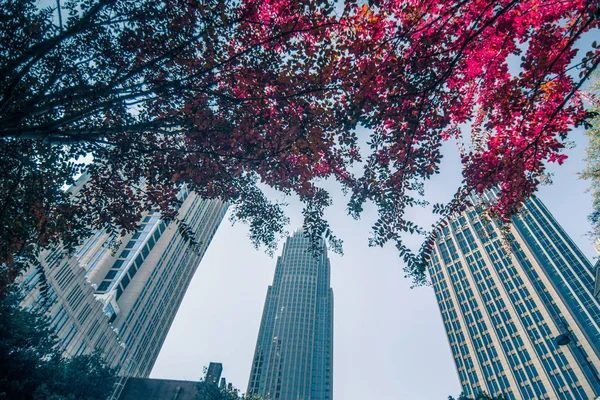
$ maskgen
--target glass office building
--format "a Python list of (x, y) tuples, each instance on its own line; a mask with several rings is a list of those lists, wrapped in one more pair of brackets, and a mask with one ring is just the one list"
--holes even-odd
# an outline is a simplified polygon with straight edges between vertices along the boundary
[(509, 399), (592, 399), (600, 393), (600, 304), (594, 296), (594, 268), (539, 200), (534, 198), (526, 201), (524, 211), (514, 219), (509, 233), (503, 237), (497, 221), (485, 219), (474, 207), (451, 219), (437, 237), (430, 267), (431, 278), (463, 391), (470, 397), (481, 391), (496, 395), (503, 394)]
[(311, 249), (309, 240), (300, 230), (286, 240), (282, 256), (278, 258), (273, 283), (268, 289), (250, 376), (248, 392), (264, 396), (272, 400), (332, 400), (333, 351), (333, 293), (330, 287), (330, 266), (324, 242), (319, 242), (323, 252), (317, 257)]
[[(45, 308), (66, 355), (84, 354), (99, 349), (110, 366), (119, 367), (121, 374), (143, 378), (149, 375), (192, 277), (227, 210), (227, 205), (217, 200), (205, 200), (183, 189), (179, 194), (182, 205), (179, 211), (180, 217), (194, 233), (195, 245), (183, 238), (175, 223), (166, 224), (156, 212), (145, 215), (137, 231), (120, 238), (115, 247), (113, 239), (103, 232), (98, 232), (82, 244), (72, 256), (66, 257), (60, 249), (53, 249), (42, 254), (40, 267), (31, 269), (24, 277), (23, 282), (27, 294), (23, 302), (25, 306)], [(44, 296), (40, 291), (41, 268), (48, 283), (48, 294)], [(77, 184), (82, 185), (84, 177)]]

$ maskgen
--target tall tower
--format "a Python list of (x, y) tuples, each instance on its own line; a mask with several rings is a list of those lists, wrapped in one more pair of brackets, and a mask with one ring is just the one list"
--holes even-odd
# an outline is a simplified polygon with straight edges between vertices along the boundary
[(514, 220), (506, 241), (501, 236), (501, 231), (496, 221), (485, 219), (472, 207), (450, 221), (437, 237), (430, 267), (431, 278), (463, 391), (470, 396), (481, 391), (496, 395), (503, 393), (508, 399), (591, 399), (600, 393), (600, 304), (593, 294), (593, 267), (539, 200), (533, 197), (525, 203), (524, 211)]
[[(65, 256), (59, 248), (43, 253), (38, 268), (32, 268), (25, 274), (23, 282), (26, 293), (23, 305), (44, 308), (66, 355), (78, 355), (100, 349), (109, 365), (120, 368), (120, 374), (144, 378), (149, 375), (192, 277), (227, 210), (227, 205), (217, 200), (206, 200), (184, 189), (178, 194), (182, 204), (178, 214), (194, 234), (195, 246), (181, 235), (175, 223), (165, 223), (158, 214), (150, 212), (143, 218), (137, 231), (120, 238), (115, 249), (114, 240), (103, 232), (97, 232), (80, 246), (72, 256)], [(47, 282), (48, 294), (42, 296), (40, 283), (42, 269)], [(84, 183), (84, 176), (75, 187), (74, 191)]]
[(330, 266), (324, 242), (320, 242), (322, 253), (317, 257), (311, 249), (310, 240), (301, 231), (296, 233), (285, 242), (282, 256), (278, 258), (273, 283), (268, 289), (250, 376), (248, 392), (268, 397), (273, 400), (332, 400), (333, 350), (333, 293), (330, 287)]

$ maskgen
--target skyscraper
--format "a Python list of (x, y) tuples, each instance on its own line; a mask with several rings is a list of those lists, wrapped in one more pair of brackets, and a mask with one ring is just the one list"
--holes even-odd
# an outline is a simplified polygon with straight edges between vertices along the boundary
[(593, 295), (594, 271), (591, 264), (558, 224), (540, 200), (533, 198), (526, 202), (524, 211), (516, 217), (508, 235), (509, 240), (505, 240), (496, 221), (483, 218), (474, 207), (451, 219), (437, 237), (430, 267), (431, 278), (463, 390), (469, 396), (481, 391), (496, 395), (503, 393), (508, 399), (590, 399), (600, 393), (600, 304)]
[(330, 266), (324, 242), (320, 241), (321, 253), (317, 258), (311, 248), (309, 238), (299, 231), (286, 240), (282, 256), (278, 258), (273, 283), (268, 289), (249, 381), (248, 392), (265, 396), (273, 400), (332, 400), (333, 349), (333, 293), (330, 287)]
[[(178, 194), (182, 204), (178, 214), (194, 234), (195, 246), (182, 236), (175, 223), (166, 224), (157, 213), (148, 213), (141, 222), (138, 230), (121, 238), (115, 250), (114, 239), (103, 232), (97, 232), (80, 246), (73, 256), (65, 256), (59, 248), (43, 253), (39, 267), (30, 269), (23, 281), (27, 294), (23, 302), (24, 306), (41, 307), (45, 309), (56, 332), (64, 352), (69, 355), (82, 354), (100, 349), (110, 366), (119, 366), (122, 374), (138, 377), (148, 377), (188, 286), (206, 250), (226, 212), (227, 205), (217, 200), (205, 200), (184, 189)], [(40, 281), (45, 276), (49, 294), (42, 296)], [(74, 190), (83, 183), (83, 177)]]

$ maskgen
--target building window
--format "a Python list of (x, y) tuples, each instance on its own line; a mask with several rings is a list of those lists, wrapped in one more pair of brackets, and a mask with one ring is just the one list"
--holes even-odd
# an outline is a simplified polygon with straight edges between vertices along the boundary
[(110, 280), (115, 279), (120, 275), (121, 271), (119, 270), (110, 270), (107, 274), (105, 278), (106, 280)]
[(97, 290), (97, 291), (101, 292), (105, 292), (109, 290), (110, 286), (114, 283), (113, 282), (107, 281), (103, 281), (99, 286)]

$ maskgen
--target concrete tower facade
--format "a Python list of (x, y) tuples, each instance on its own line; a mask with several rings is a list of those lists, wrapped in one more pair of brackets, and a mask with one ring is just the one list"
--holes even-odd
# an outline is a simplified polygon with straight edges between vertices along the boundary
[[(77, 355), (100, 349), (109, 365), (120, 368), (120, 374), (137, 377), (145, 377), (149, 375), (192, 277), (227, 210), (227, 205), (217, 200), (205, 200), (183, 189), (179, 195), (182, 204), (179, 215), (194, 234), (195, 246), (181, 235), (175, 223), (166, 224), (157, 213), (147, 213), (136, 232), (120, 238), (120, 244), (115, 251), (113, 238), (102, 232), (98, 232), (87, 240), (72, 256), (66, 258), (59, 248), (42, 254), (39, 268), (33, 268), (25, 275), (23, 283), (27, 294), (23, 302), (25, 306), (42, 307), (47, 313), (66, 355)], [(44, 297), (40, 292), (41, 268), (48, 283), (49, 293)]]
[(593, 294), (594, 268), (538, 199), (534, 198), (527, 201), (522, 215), (515, 217), (506, 241), (496, 221), (483, 218), (474, 207), (449, 220), (437, 238), (430, 266), (431, 278), (463, 391), (470, 396), (482, 391), (494, 395), (503, 394), (510, 399), (591, 399), (600, 393), (598, 371), (600, 364), (600, 304)]
[(309, 239), (301, 231), (296, 233), (285, 242), (282, 256), (278, 258), (273, 283), (268, 289), (249, 382), (248, 392), (265, 396), (272, 400), (332, 400), (333, 351), (333, 292), (330, 286), (330, 266), (324, 242), (320, 241), (322, 252), (317, 258), (312, 251)]

